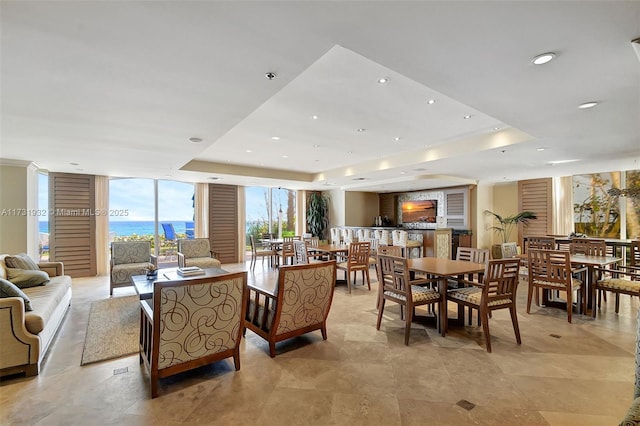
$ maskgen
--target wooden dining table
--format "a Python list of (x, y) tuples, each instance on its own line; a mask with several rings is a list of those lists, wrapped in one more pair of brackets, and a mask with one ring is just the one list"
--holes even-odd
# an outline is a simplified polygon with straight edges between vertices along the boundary
[[(445, 304), (446, 302), (446, 294), (448, 283), (448, 279), (470, 274), (481, 273), (485, 272), (485, 264), (465, 261), (445, 259), (445, 258), (423, 257), (419, 258), (413, 258), (407, 260), (408, 269), (411, 271), (425, 273), (438, 279), (438, 291), (445, 296)], [(441, 318), (441, 327), (444, 327), (444, 333), (448, 328), (448, 320), (447, 309), (443, 309), (443, 318)], [(458, 315), (458, 322), (464, 322), (463, 310), (459, 304)]]

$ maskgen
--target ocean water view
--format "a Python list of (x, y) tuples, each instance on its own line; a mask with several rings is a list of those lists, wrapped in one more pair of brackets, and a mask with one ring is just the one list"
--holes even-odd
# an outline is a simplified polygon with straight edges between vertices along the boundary
[[(124, 236), (136, 234), (139, 235), (154, 235), (154, 221), (112, 221), (109, 225), (109, 233), (118, 236)], [(180, 234), (184, 234), (186, 229), (185, 221), (163, 221), (162, 223), (172, 223), (176, 233)], [(39, 224), (39, 232), (44, 233), (49, 233), (48, 229), (49, 225), (48, 221), (41, 221)], [(161, 236), (163, 232), (160, 224), (158, 226), (158, 232)]]

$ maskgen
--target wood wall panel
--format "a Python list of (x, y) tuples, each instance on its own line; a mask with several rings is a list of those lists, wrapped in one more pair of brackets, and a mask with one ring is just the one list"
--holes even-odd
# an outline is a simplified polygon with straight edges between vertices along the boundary
[(383, 217), (386, 216), (390, 219), (392, 223), (396, 223), (396, 213), (397, 199), (395, 195), (390, 193), (383, 193), (379, 195), (379, 215)]
[(50, 229), (50, 260), (63, 262), (66, 274), (75, 277), (96, 276), (97, 268), (95, 244), (95, 215), (100, 213), (95, 211), (95, 187), (94, 176), (58, 173), (49, 173), (49, 207), (51, 212), (49, 225)]
[(518, 242), (523, 247), (523, 236), (539, 236), (551, 234), (552, 230), (553, 217), (552, 202), (552, 179), (548, 178), (531, 180), (519, 181), (518, 186), (518, 196), (519, 202), (518, 206), (519, 212), (526, 211), (533, 211), (538, 218), (530, 221), (526, 227), (519, 226), (518, 233)]
[(212, 250), (216, 252), (218, 259), (223, 263), (234, 263), (239, 261), (238, 244), (238, 220), (237, 207), (238, 203), (237, 190), (237, 186), (227, 185), (209, 184), (209, 237)]

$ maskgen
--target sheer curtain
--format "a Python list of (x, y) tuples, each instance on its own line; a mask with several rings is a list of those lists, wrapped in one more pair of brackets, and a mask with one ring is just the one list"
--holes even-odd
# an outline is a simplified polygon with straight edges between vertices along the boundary
[(556, 177), (552, 178), (553, 194), (553, 226), (552, 233), (556, 235), (568, 235), (574, 231), (573, 196), (573, 176), (566, 176), (564, 177)]
[(208, 216), (209, 194), (209, 187), (207, 183), (196, 183), (195, 186), (194, 209), (194, 214), (195, 228), (194, 232), (196, 238), (208, 238)]
[(246, 192), (244, 186), (237, 186), (237, 197), (238, 203), (237, 207), (238, 227), (238, 252), (239, 256), (238, 261), (243, 263), (246, 259), (246, 252), (247, 248), (246, 239)]
[[(95, 232), (97, 272), (98, 275), (109, 275), (109, 218), (108, 214), (96, 214), (95, 219), (96, 227)], [(106, 176), (95, 176), (95, 208), (97, 212), (104, 212), (108, 213), (109, 209), (109, 178)]]
[(296, 194), (296, 202), (297, 230), (296, 235), (302, 235), (307, 232), (306, 219), (306, 190), (298, 190)]

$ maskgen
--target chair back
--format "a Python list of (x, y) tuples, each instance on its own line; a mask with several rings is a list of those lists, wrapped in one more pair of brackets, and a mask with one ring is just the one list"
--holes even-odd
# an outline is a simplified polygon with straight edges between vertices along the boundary
[(384, 255), (398, 257), (402, 257), (402, 248), (398, 246), (379, 245), (377, 249), (378, 256), (379, 255)]
[(325, 321), (329, 313), (334, 292), (336, 276), (336, 261), (332, 261), (286, 266), (281, 266), (279, 270), (277, 289), (277, 304), (274, 321), (275, 335), (287, 334), (296, 335), (295, 330), (304, 330)]
[(379, 246), (383, 246), (382, 245), (386, 246), (391, 245), (391, 241), (390, 232), (387, 230), (380, 230), (379, 239), (378, 237), (379, 242)]
[(595, 256), (607, 256), (607, 247), (604, 239), (579, 238), (571, 239), (569, 250), (571, 254), (581, 254)]
[(345, 244), (349, 244), (357, 240), (353, 229), (349, 228), (345, 228), (341, 230), (342, 234), (342, 240)]
[(451, 259), (452, 247), (452, 228), (443, 228), (434, 230), (434, 232), (435, 257), (440, 258)]
[(206, 257), (211, 257), (210, 243), (208, 238), (195, 238), (193, 239), (182, 239), (178, 240), (178, 252), (183, 254), (185, 259), (201, 258)]
[(364, 242), (368, 242), (370, 245), (370, 255), (374, 255), (377, 253), (378, 249), (378, 242), (380, 241), (374, 238), (368, 237), (360, 241)]
[(295, 258), (295, 264), (309, 264), (306, 242), (304, 241), (293, 241), (294, 246)]
[(640, 240), (635, 240), (631, 242), (629, 261), (628, 262), (630, 266), (635, 267), (640, 267)]
[(340, 244), (342, 240), (341, 234), (341, 230), (338, 228), (331, 228), (330, 231), (331, 240), (331, 244)]
[(474, 253), (475, 249), (474, 248), (466, 247), (458, 247), (457, 250), (456, 256), (456, 260), (467, 261), (472, 262), (474, 257)]
[(408, 236), (408, 232), (406, 231), (399, 230), (395, 230), (391, 232), (392, 240), (392, 244), (395, 246), (405, 247), (407, 246)]
[(111, 242), (111, 265), (117, 265), (123, 264), (148, 263), (150, 260), (151, 244), (149, 241), (130, 241), (126, 242)]
[(163, 230), (165, 238), (165, 240), (170, 241), (176, 241), (177, 237), (172, 223), (161, 223)]
[(488, 261), (485, 268), (483, 294), (484, 298), (482, 303), (486, 303), (489, 306), (495, 306), (507, 304), (515, 301), (516, 292), (519, 278), (520, 259), (514, 258), (509, 259), (497, 259)]
[(472, 262), (481, 263), (482, 263), (486, 264), (490, 259), (490, 250), (488, 249), (474, 249), (474, 257), (472, 258)]
[(372, 234), (371, 230), (362, 228), (360, 229), (358, 229), (357, 234), (358, 240), (361, 241), (372, 238)]
[(282, 250), (281, 254), (283, 258), (284, 259), (291, 258), (295, 258), (296, 253), (295, 252), (294, 240), (287, 240), (285, 239), (282, 244)]
[(185, 234), (188, 239), (192, 239), (195, 238), (195, 225), (194, 221), (186, 221), (185, 224)]
[(257, 247), (256, 243), (255, 238), (253, 235), (249, 235), (250, 240), (251, 252), (252, 256), (256, 257), (255, 256), (257, 251)]
[(556, 242), (554, 237), (546, 236), (531, 236), (527, 238), (525, 247), (525, 251), (533, 249), (556, 250)]
[(302, 239), (306, 244), (307, 248), (312, 247), (318, 247), (319, 245), (319, 237), (306, 237)]
[(528, 254), (529, 281), (530, 285), (534, 281), (541, 281), (551, 283), (559, 283), (564, 284), (571, 288), (571, 274), (570, 253), (567, 251), (531, 249)]
[(513, 242), (506, 242), (508, 243), (503, 243), (501, 244), (501, 248), (502, 258), (505, 259), (517, 257), (518, 255), (517, 243)]
[(370, 242), (352, 242), (349, 246), (349, 250), (346, 261), (347, 261), (348, 267), (352, 268), (355, 266), (361, 266), (368, 267), (370, 248)]
[(405, 300), (411, 298), (411, 289), (410, 278), (407, 263), (407, 259), (399, 256), (393, 256), (378, 254), (378, 267), (381, 290), (382, 293), (389, 292), (397, 294), (401, 297), (404, 296)]

